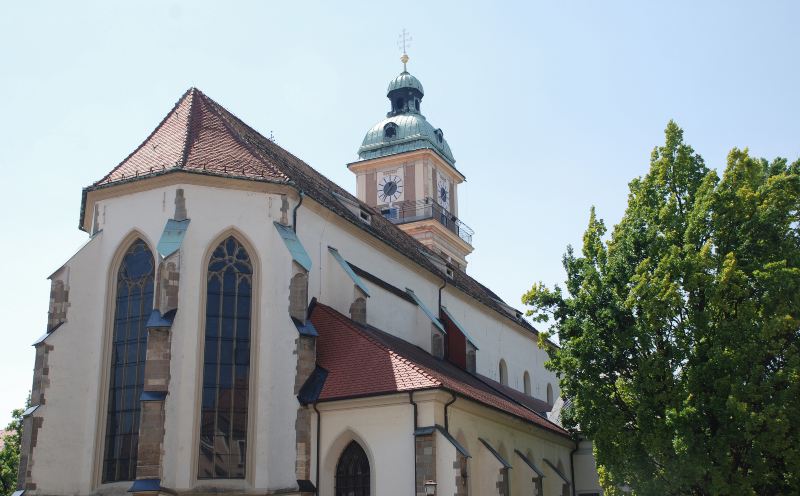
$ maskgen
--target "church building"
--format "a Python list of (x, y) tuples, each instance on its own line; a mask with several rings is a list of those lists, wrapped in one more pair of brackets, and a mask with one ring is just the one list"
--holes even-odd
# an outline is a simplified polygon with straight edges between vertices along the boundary
[(465, 180), (443, 133), (421, 113), (425, 93), (419, 79), (403, 70), (388, 86), (389, 112), (365, 135), (356, 160), (346, 166), (354, 174), (355, 196), (259, 133), (196, 88), (189, 89), (143, 143), (110, 172), (82, 191), (79, 226), (89, 236), (86, 244), (52, 274), (47, 330), (37, 341), (31, 405), (25, 413), (18, 496), (147, 494), (182, 495), (218, 494), (354, 496), (600, 495), (590, 442), (575, 438), (559, 424), (559, 380), (543, 366), (548, 353), (537, 345), (538, 331), (515, 309), (467, 273), (474, 233), (459, 216), (459, 187)]

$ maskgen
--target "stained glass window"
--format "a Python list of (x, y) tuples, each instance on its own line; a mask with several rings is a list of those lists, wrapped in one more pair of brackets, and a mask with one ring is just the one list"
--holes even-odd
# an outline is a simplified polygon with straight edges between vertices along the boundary
[(368, 458), (362, 447), (356, 441), (351, 441), (342, 453), (336, 467), (335, 496), (370, 496), (370, 468)]
[(142, 391), (147, 338), (146, 324), (152, 309), (154, 277), (154, 259), (145, 241), (137, 239), (125, 253), (117, 275), (115, 309), (113, 328), (110, 381), (103, 465), (103, 482), (135, 480), (138, 443), (140, 408), (139, 399)]
[(203, 378), (198, 475), (200, 479), (233, 479), (245, 477), (250, 354), (252, 280), (253, 271), (251, 260), (245, 248), (233, 237), (228, 237), (214, 250), (208, 265)]

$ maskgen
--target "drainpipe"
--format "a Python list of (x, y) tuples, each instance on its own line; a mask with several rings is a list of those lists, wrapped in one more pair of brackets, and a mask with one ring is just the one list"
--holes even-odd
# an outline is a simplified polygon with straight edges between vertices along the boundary
[(416, 495), (417, 487), (416, 489), (418, 470), (417, 472), (416, 453), (416, 435), (415, 433), (418, 427), (418, 408), (417, 404), (413, 399), (413, 391), (409, 391), (409, 402), (413, 407), (413, 423), (414, 431), (412, 434), (412, 438), (414, 457), (414, 479), (415, 493)]
[(293, 231), (296, 233), (297, 219), (297, 212), (300, 206), (302, 205), (305, 194), (302, 190), (298, 190), (299, 198), (299, 200), (297, 204), (293, 210), (292, 217), (293, 217), (292, 224)]
[(575, 449), (572, 450), (570, 454), (570, 464), (572, 488), (572, 496), (576, 496), (575, 474), (574, 467), (574, 454), (578, 451), (580, 442), (580, 438), (577, 439)]
[(442, 301), (442, 290), (446, 287), (447, 283), (447, 282), (446, 278), (443, 278), (443, 284), (440, 288), (439, 286), (438, 299), (439, 309), (441, 309)]
[(457, 397), (455, 394), (451, 393), (452, 397), (452, 398), (449, 402), (445, 404), (444, 409), (445, 425), (444, 427), (446, 432), (449, 434), (449, 422), (448, 407), (454, 403), (456, 401)]
[(319, 494), (320, 488), (320, 447), (321, 419), (321, 415), (317, 407), (317, 403), (316, 400), (313, 404), (314, 411), (316, 412), (317, 420), (316, 450), (316, 478), (315, 482), (316, 488), (316, 493)]

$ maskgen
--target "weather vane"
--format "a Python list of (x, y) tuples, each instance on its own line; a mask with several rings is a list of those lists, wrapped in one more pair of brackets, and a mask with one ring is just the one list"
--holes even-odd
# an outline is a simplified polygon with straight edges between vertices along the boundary
[(404, 27), (402, 31), (398, 38), (398, 49), (402, 50), (402, 55), (400, 59), (404, 66), (404, 72), (406, 72), (406, 65), (409, 59), (407, 52), (407, 48), (410, 46), (412, 39), (409, 34)]

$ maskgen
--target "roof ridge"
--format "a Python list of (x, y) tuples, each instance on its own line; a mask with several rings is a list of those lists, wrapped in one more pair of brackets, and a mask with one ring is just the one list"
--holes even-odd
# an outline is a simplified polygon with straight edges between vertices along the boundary
[[(255, 147), (236, 130), (231, 125), (228, 121), (227, 115), (246, 125), (244, 121), (228, 110), (211, 98), (206, 95), (201, 93), (204, 98), (204, 102), (208, 104), (211, 110), (221, 121), (226, 131), (231, 134), (234, 139), (256, 158), (266, 166), (274, 170), (275, 165), (266, 159), (256, 147)], [(278, 171), (288, 179), (290, 179), (288, 175), (284, 170)], [(266, 140), (268, 139), (256, 131), (252, 129), (251, 130)]]
[(191, 101), (190, 99), (187, 120), (186, 131), (184, 139), (181, 162), (177, 164), (179, 168), (183, 169), (187, 163), (190, 150), (190, 144), (193, 137), (193, 133), (194, 127), (193, 120), (198, 94), (204, 96), (202, 92), (195, 87), (191, 87), (188, 91), (191, 95)]
[(354, 322), (332, 308), (319, 302), (314, 308), (321, 308), (334, 318), (345, 324), (345, 326), (352, 330), (375, 346), (394, 355), (421, 374), (426, 378), (439, 386), (444, 386), (441, 380), (432, 375), (428, 369), (418, 364), (396, 351), (390, 348), (364, 332)]
[[(191, 87), (177, 100), (173, 107), (164, 117), (156, 127), (138, 146), (104, 176), (100, 179), (94, 182), (93, 187), (103, 183), (108, 179), (124, 164), (148, 143), (153, 137), (164, 125), (168, 120), (171, 115), (173, 115), (181, 104), (190, 94), (195, 88)], [(187, 135), (188, 133), (188, 121), (187, 123)]]

